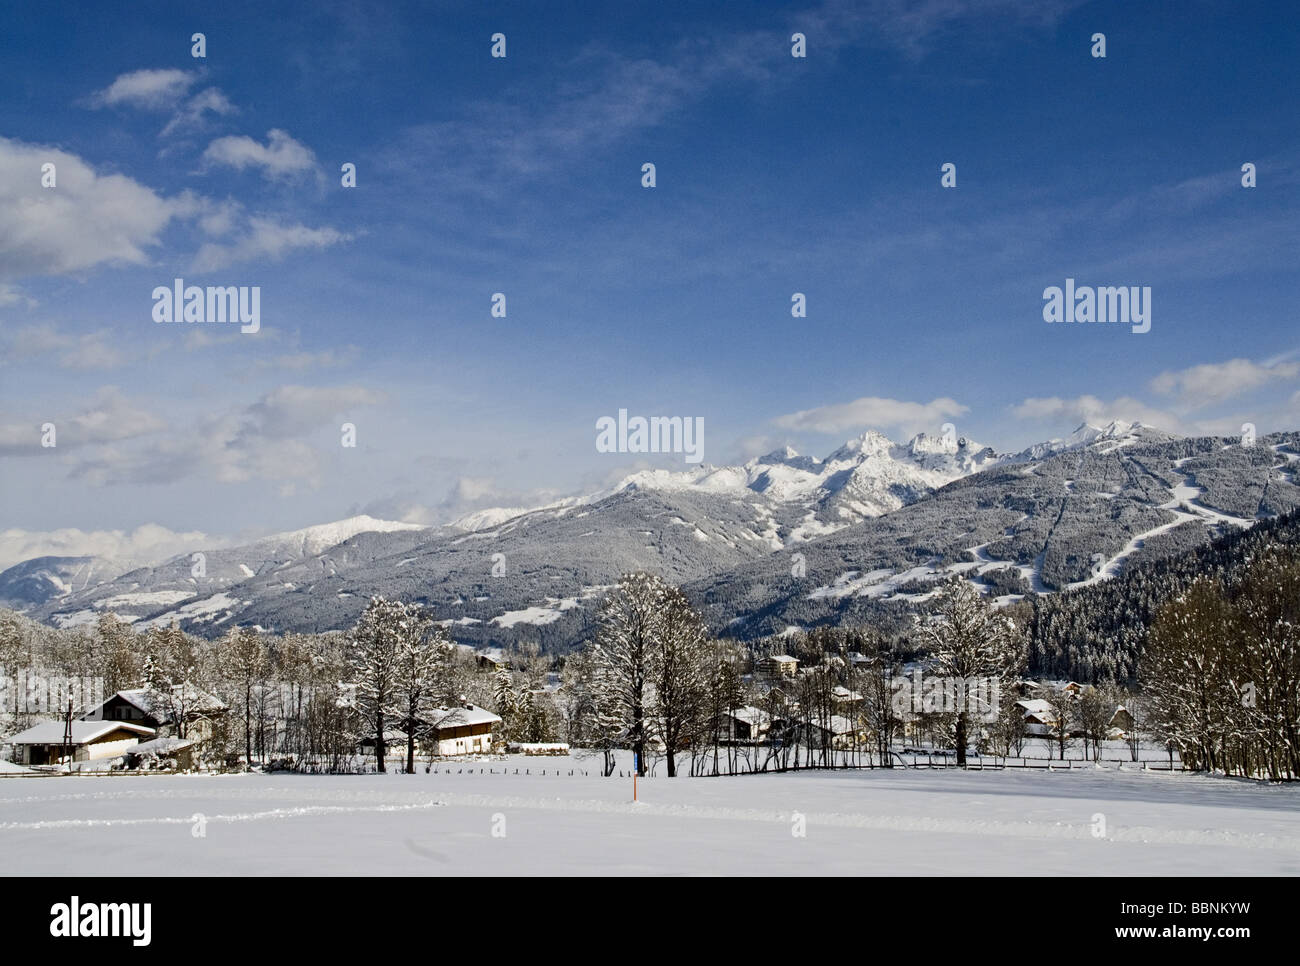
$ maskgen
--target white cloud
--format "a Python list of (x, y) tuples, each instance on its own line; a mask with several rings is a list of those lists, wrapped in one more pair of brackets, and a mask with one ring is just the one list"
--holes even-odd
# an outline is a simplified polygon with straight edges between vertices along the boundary
[(174, 483), (191, 477), (218, 483), (242, 483), (258, 479), (282, 483), (299, 479), (316, 486), (322, 473), (323, 450), (310, 436), (327, 428), (337, 432), (342, 417), (383, 401), (383, 394), (361, 387), (306, 387), (289, 385), (268, 392), (254, 403), (209, 416), (182, 431), (157, 435), (134, 446), (100, 446), (77, 456), (70, 475), (91, 485)]
[[(212, 241), (199, 246), (192, 269), (205, 272), (245, 260), (278, 259), (297, 249), (320, 249), (348, 240), (350, 236), (330, 227), (311, 227), (249, 212), (239, 202), (212, 200), (186, 191), (169, 199), (124, 175), (100, 175), (81, 158), (58, 149), (0, 138), (0, 305), (33, 302), (6, 280), (27, 277), (78, 274), (99, 266), (148, 264), (164, 230), (174, 222), (195, 220), (203, 234), (215, 238), (235, 237), (228, 245)], [(57, 188), (41, 188), (40, 173), (45, 163), (55, 164)]]
[(1069, 423), (1072, 428), (1083, 423), (1103, 426), (1111, 421), (1138, 422), (1166, 431), (1180, 433), (1184, 431), (1183, 421), (1174, 413), (1151, 406), (1133, 397), (1123, 396), (1107, 401), (1092, 395), (1082, 395), (1074, 398), (1052, 397), (1035, 397), (1025, 399), (1011, 410), (1016, 418), (1029, 421)]
[(174, 107), (196, 80), (196, 74), (177, 69), (143, 69), (120, 75), (107, 87), (91, 95), (89, 102), (92, 107), (126, 106), (152, 110), (164, 110)]
[(29, 308), (35, 307), (38, 303), (15, 286), (7, 284), (0, 283), (0, 308), (21, 304)]
[(784, 415), (774, 420), (774, 424), (790, 430), (809, 431), (826, 434), (840, 434), (867, 428), (899, 428), (909, 432), (929, 427), (936, 429), (944, 421), (965, 414), (970, 408), (944, 396), (925, 403), (911, 402), (879, 397), (863, 397), (847, 403), (830, 405)]
[(114, 336), (108, 329), (77, 335), (62, 333), (49, 326), (30, 326), (18, 330), (4, 345), (4, 359), (0, 359), (0, 365), (4, 365), (6, 360), (23, 360), (53, 353), (57, 365), (67, 369), (84, 370), (117, 368), (128, 361), (127, 353), (109, 342)]
[(29, 456), (46, 454), (51, 451), (41, 446), (41, 425), (47, 422), (54, 423), (56, 434), (55, 452), (63, 452), (97, 444), (117, 443), (156, 433), (167, 424), (152, 412), (131, 402), (116, 386), (104, 386), (90, 402), (70, 413), (34, 414), (24, 420), (14, 420), (0, 423), (0, 455), (13, 456), (24, 455)]
[(200, 74), (176, 69), (144, 69), (120, 75), (108, 87), (93, 94), (83, 103), (92, 108), (127, 107), (156, 112), (169, 111), (173, 114), (158, 136), (165, 138), (189, 131), (204, 129), (209, 115), (223, 117), (238, 113), (238, 109), (219, 88), (209, 87), (188, 98), (189, 91), (199, 78)]
[(286, 224), (267, 217), (249, 216), (236, 242), (229, 244), (210, 242), (200, 246), (193, 263), (193, 271), (214, 271), (234, 263), (263, 259), (278, 260), (293, 251), (301, 249), (321, 249), (349, 240), (351, 236), (330, 227), (313, 228), (300, 224)]
[(202, 160), (208, 164), (229, 166), (239, 170), (251, 167), (260, 169), (265, 178), (272, 180), (295, 176), (316, 171), (316, 160), (312, 151), (279, 128), (268, 131), (268, 142), (265, 146), (245, 135), (221, 137), (213, 141), (204, 152)]
[[(0, 138), (0, 279), (77, 273), (102, 264), (144, 264), (149, 261), (146, 250), (158, 244), (160, 234), (174, 218), (185, 214), (191, 199), (168, 199), (122, 174), (100, 175), (81, 158), (57, 149)], [(40, 173), (46, 162), (56, 165), (57, 188), (41, 188)]]
[(87, 531), (75, 528), (67, 528), (50, 531), (35, 531), (12, 529), (0, 531), (0, 569), (5, 569), (25, 560), (43, 556), (102, 556), (129, 566), (153, 563), (200, 548), (211, 549), (219, 543), (200, 531), (178, 532), (156, 524), (144, 524), (132, 531), (114, 530)]
[(244, 426), (240, 435), (279, 439), (284, 439), (301, 435), (318, 428), (335, 416), (355, 407), (379, 404), (384, 398), (382, 394), (359, 386), (341, 387), (311, 387), (287, 385), (268, 393), (255, 403), (245, 409), (241, 417)]
[(566, 495), (552, 489), (516, 490), (502, 487), (494, 478), (478, 476), (461, 476), (455, 480), (442, 500), (434, 505), (425, 504), (416, 493), (408, 492), (398, 493), (351, 509), (350, 515), (365, 514), (379, 518), (429, 526), (446, 524), (473, 512), (488, 509), (511, 509), (520, 511), (550, 504)]
[(1300, 363), (1277, 362), (1271, 365), (1263, 365), (1244, 358), (1239, 358), (1220, 363), (1203, 364), (1180, 370), (1163, 372), (1152, 380), (1151, 389), (1164, 395), (1176, 395), (1184, 405), (1195, 408), (1227, 400), (1259, 388), (1273, 381), (1294, 379), (1300, 375)]
[(238, 113), (238, 109), (226, 97), (223, 92), (216, 88), (207, 88), (188, 100), (179, 108), (160, 133), (160, 137), (167, 137), (190, 130), (197, 130), (206, 127), (207, 115), (228, 116)]

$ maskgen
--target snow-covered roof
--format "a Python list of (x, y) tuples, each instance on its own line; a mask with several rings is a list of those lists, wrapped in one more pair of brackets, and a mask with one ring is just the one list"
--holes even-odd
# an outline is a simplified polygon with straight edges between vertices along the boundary
[[(156, 695), (152, 695), (148, 689), (138, 688), (119, 691), (108, 700), (119, 697), (162, 723), (166, 723), (168, 716), (167, 709), (157, 707)], [(227, 710), (227, 706), (216, 696), (192, 685), (185, 684), (186, 705), (194, 713), (217, 712)]]
[(138, 743), (130, 748), (130, 752), (136, 754), (158, 754), (162, 755), (170, 754), (190, 747), (195, 743), (191, 740), (172, 737), (161, 737)]
[[(140, 736), (154, 736), (154, 729), (119, 721), (75, 721), (71, 723), (72, 741), (75, 745), (92, 742), (117, 730), (123, 730)], [(44, 722), (4, 740), (9, 744), (42, 745), (55, 745), (62, 744), (65, 736), (65, 722), (59, 721)]]
[(769, 723), (769, 715), (763, 710), (755, 706), (744, 706), (735, 709), (730, 712), (731, 717), (754, 726), (761, 726)]
[(1027, 699), (1015, 702), (1015, 704), (1023, 709), (1027, 713), (1033, 714), (1054, 713), (1055, 709), (1050, 701), (1043, 699)]
[(429, 720), (432, 727), (439, 728), (447, 728), (478, 724), (490, 724), (499, 723), (503, 720), (493, 713), (483, 708), (471, 704), (462, 707), (448, 708), (440, 708), (431, 713)]
[(839, 715), (833, 715), (825, 720), (819, 716), (803, 722), (808, 726), (823, 730), (835, 735), (849, 734), (856, 730), (854, 723), (849, 718)]
[(788, 655), (780, 654), (782, 655), (772, 655), (767, 658), (768, 661), (779, 663), (798, 663), (797, 659)]

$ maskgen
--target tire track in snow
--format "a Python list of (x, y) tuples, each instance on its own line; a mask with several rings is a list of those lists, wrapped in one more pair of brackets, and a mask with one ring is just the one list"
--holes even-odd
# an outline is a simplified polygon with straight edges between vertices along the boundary
[[(802, 812), (808, 825), (896, 832), (939, 833), (1036, 839), (1095, 839), (1091, 825), (1025, 821), (1017, 822), (930, 817)], [(617, 814), (790, 824), (794, 813), (787, 811), (644, 803), (454, 794), (440, 796), (448, 806), (511, 808)], [(1167, 829), (1139, 826), (1125, 827), (1112, 824), (1103, 841), (1128, 843), (1208, 846), (1212, 845), (1300, 852), (1300, 838), (1256, 833), (1240, 833), (1223, 829)]]
[(199, 813), (186, 817), (156, 817), (109, 819), (66, 819), (0, 823), (0, 831), (20, 830), (24, 831), (56, 829), (178, 824), (192, 824), (201, 820), (205, 823), (234, 823), (319, 816), (323, 815), (374, 812), (406, 812), (441, 807), (445, 804), (436, 800), (420, 804), (367, 806), (310, 806), (276, 809), (261, 812), (208, 815)]
[[(231, 823), (359, 813), (414, 812), (440, 807), (510, 809), (762, 823), (789, 825), (795, 813), (785, 810), (736, 808), (528, 796), (509, 796), (443, 792), (431, 801), (426, 793), (383, 791), (340, 790), (323, 795), (313, 791), (311, 798), (351, 802), (386, 798), (386, 804), (311, 805), (256, 812), (205, 816), (206, 821)], [(1094, 840), (1091, 824), (1071, 824), (1060, 822), (987, 820), (923, 816), (825, 812), (803, 813), (809, 827), (823, 826), (888, 832), (946, 834), (1037, 840)], [(1102, 842), (1156, 845), (1209, 846), (1300, 852), (1300, 838), (1262, 833), (1243, 833), (1225, 829), (1175, 829), (1111, 824)], [(166, 817), (50, 820), (0, 823), (0, 831), (176, 824), (193, 824), (194, 816)], [(218, 790), (229, 794), (186, 794), (181, 789), (150, 795), (127, 792), (60, 796), (60, 798), (183, 798), (280, 799), (297, 795), (292, 789)], [(406, 803), (392, 801), (406, 797)]]

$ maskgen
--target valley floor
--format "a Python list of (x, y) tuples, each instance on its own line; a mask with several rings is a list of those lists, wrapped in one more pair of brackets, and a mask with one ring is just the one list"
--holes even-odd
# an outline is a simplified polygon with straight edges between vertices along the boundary
[[(0, 779), (0, 873), (23, 875), (325, 875), (698, 874), (805, 875), (984, 874), (1007, 875), (1300, 875), (1300, 786), (1267, 785), (1188, 774), (1086, 768), (1064, 771), (883, 770), (640, 780), (634, 804), (630, 779), (600, 778), (597, 759), (514, 759), (471, 763), (475, 772), (337, 776), (272, 775), (18, 778)], [(801, 815), (807, 834), (793, 835)]]

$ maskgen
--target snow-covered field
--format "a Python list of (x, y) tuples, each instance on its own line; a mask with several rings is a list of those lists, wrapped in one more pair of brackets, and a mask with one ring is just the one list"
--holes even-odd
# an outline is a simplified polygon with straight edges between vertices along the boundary
[[(452, 772), (351, 776), (265, 775), (0, 779), (0, 870), (7, 874), (150, 875), (448, 874), (743, 874), (786, 875), (859, 874), (1300, 875), (1300, 786), (1271, 786), (1195, 775), (1085, 768), (1059, 772), (902, 770), (753, 775), (725, 778), (642, 778), (634, 804), (630, 779), (600, 778), (595, 759), (517, 758), (452, 766)], [(586, 765), (591, 775), (567, 773)], [(796, 836), (800, 815), (807, 834)]]

